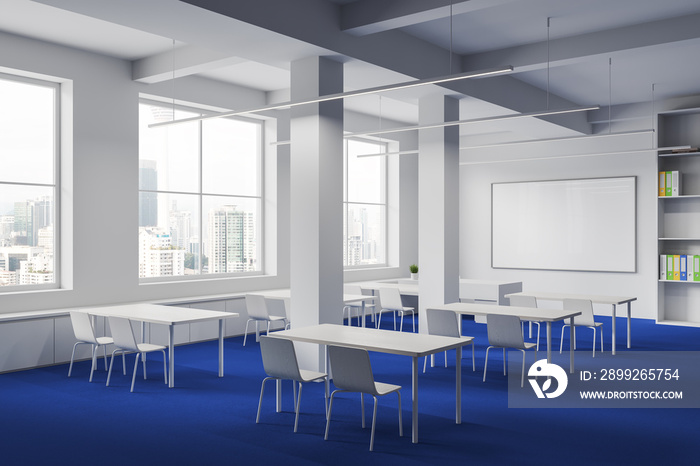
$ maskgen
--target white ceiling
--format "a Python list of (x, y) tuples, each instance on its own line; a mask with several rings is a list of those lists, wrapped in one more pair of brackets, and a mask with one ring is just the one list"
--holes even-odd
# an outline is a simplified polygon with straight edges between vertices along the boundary
[[(207, 0), (119, 0), (0, 0), (0, 30), (132, 61), (140, 61), (155, 67), (155, 57), (194, 50), (208, 50), (214, 58), (197, 73), (203, 76), (264, 91), (280, 91), (289, 88), (289, 67), (292, 60), (313, 55), (327, 55), (345, 62), (345, 88), (356, 89), (450, 72), (448, 50), (453, 50), (452, 71), (475, 69), (506, 64), (516, 65), (513, 77), (528, 96), (510, 106), (498, 92), (483, 86), (467, 87), (471, 98), (463, 98), (462, 109), (471, 118), (499, 112), (527, 111), (527, 106), (543, 107), (547, 88), (552, 97), (576, 105), (647, 102), (651, 99), (651, 84), (656, 84), (656, 99), (700, 93), (700, 29), (691, 25), (700, 22), (700, 0), (455, 0), (452, 8), (450, 0), (309, 0), (296, 8), (287, 0), (257, 0), (230, 2)], [(387, 95), (380, 106), (378, 97), (347, 100), (347, 108), (408, 123), (416, 122), (418, 92), (404, 92)], [(374, 34), (362, 32), (362, 27), (345, 32), (341, 29), (347, 21), (373, 28)], [(226, 13), (221, 15), (189, 4), (196, 3)], [(481, 131), (494, 133), (500, 129), (486, 126)], [(270, 16), (272, 7), (279, 13)]]

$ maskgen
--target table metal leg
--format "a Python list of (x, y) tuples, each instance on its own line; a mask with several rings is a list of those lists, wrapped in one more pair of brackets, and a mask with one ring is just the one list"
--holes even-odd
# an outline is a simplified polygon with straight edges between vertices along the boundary
[(631, 348), (631, 302), (628, 302), (627, 305), (627, 349)]
[(547, 362), (551, 364), (551, 322), (547, 320), (546, 324), (547, 330)]
[[(574, 374), (574, 348), (572, 344), (570, 344), (570, 373)], [(574, 331), (575, 331), (574, 321), (574, 317), (569, 318), (570, 332), (570, 341), (574, 341), (575, 337)]]
[(418, 387), (417, 389), (418, 381), (418, 357), (412, 357), (412, 443), (418, 443)]
[(219, 377), (224, 377), (224, 323), (223, 319), (219, 319)]
[(174, 388), (174, 329), (174, 325), (169, 325), (169, 367), (168, 382), (169, 388)]
[(616, 309), (617, 305), (613, 303), (612, 312), (612, 354), (615, 355), (616, 353)]
[(458, 346), (456, 349), (456, 424), (461, 424), (461, 368), (462, 350), (462, 346)]

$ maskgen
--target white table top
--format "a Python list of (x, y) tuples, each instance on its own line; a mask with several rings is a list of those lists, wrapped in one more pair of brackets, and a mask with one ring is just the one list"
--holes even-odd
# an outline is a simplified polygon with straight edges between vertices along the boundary
[(215, 311), (181, 307), (160, 305), (145, 303), (133, 304), (75, 309), (81, 312), (85, 312), (92, 315), (125, 317), (134, 320), (152, 323), (171, 325), (189, 323), (201, 321), (212, 320), (234, 317), (239, 317), (238, 313)]
[(580, 315), (581, 313), (576, 311), (557, 309), (548, 309), (512, 306), (506, 306), (490, 304), (472, 303), (451, 303), (440, 306), (433, 306), (428, 309), (449, 310), (460, 314), (477, 315), (484, 315), (493, 314), (518, 316), (521, 320), (532, 321), (541, 321), (548, 322), (557, 321)]
[[(281, 290), (276, 290), (256, 292), (250, 293), (252, 294), (261, 295), (268, 299), (291, 299), (291, 289), (279, 289)], [(375, 296), (367, 295), (347, 294), (343, 294), (343, 300), (345, 304), (354, 303), (352, 302), (371, 301), (377, 298)]]
[(416, 357), (421, 357), (462, 346), (472, 341), (473, 337), (456, 338), (424, 334), (413, 333), (329, 324), (316, 325), (271, 333), (270, 337), (280, 337), (296, 341), (330, 345), (334, 345), (365, 349), (369, 351), (374, 351)]
[(360, 282), (353, 284), (360, 286), (361, 288), (366, 290), (377, 291), (381, 288), (391, 288), (398, 289), (401, 294), (405, 295), (418, 296), (419, 292), (419, 288), (418, 284), (397, 284), (393, 283), (371, 282)]
[(561, 301), (567, 299), (580, 299), (589, 300), (597, 304), (604, 304), (617, 305), (631, 302), (637, 299), (636, 297), (620, 296), (610, 296), (602, 295), (582, 294), (560, 293), (549, 292), (529, 291), (527, 292), (522, 292), (506, 294), (505, 297), (509, 297), (518, 295), (523, 296), (531, 296), (539, 299)]

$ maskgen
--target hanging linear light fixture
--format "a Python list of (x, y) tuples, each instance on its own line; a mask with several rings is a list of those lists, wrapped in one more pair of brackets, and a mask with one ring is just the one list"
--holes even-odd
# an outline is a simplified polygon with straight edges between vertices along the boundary
[(649, 148), (606, 152), (601, 152), (552, 156), (533, 157), (529, 158), (500, 160), (470, 161), (472, 162), (460, 162), (459, 165), (479, 165), (503, 163), (523, 162), (545, 160), (552, 160), (572, 158), (594, 157), (599, 156), (622, 155), (655, 151), (668, 151), (689, 149), (691, 146), (685, 145), (683, 146), (674, 146), (653, 148)]
[(596, 105), (595, 106), (577, 107), (572, 107), (553, 110), (546, 110), (516, 114), (500, 115), (490, 117), (451, 121), (433, 124), (408, 126), (392, 128), (348, 134), (344, 136), (346, 138), (384, 134), (399, 132), (455, 126), (485, 122), (489, 122), (514, 119), (555, 115), (588, 111), (593, 110), (597, 110), (601, 107)]
[(210, 114), (167, 122), (155, 123), (148, 126), (151, 128), (225, 117), (230, 117), (279, 109), (288, 108), (309, 104), (317, 103), (385, 92), (422, 86), (436, 84), (440, 84), (457, 81), (498, 75), (508, 73), (514, 70), (512, 66), (507, 66), (503, 67), (495, 68), (484, 70), (467, 72), (434, 78), (429, 78), (387, 85), (340, 93), (326, 95), (304, 100), (286, 102), (242, 110)]

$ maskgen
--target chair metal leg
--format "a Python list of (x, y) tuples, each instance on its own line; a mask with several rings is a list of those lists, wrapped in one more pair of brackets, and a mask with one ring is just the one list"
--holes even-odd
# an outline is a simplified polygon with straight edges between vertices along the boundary
[(593, 359), (595, 356), (595, 350), (596, 336), (596, 332), (595, 327), (590, 327), (593, 331), (593, 340), (592, 355)]
[(482, 382), (485, 382), (486, 374), (487, 370), (488, 358), (489, 350), (493, 347), (489, 346), (486, 350), (485, 361), (483, 378)]
[(299, 382), (298, 394), (295, 407), (295, 412), (296, 410), (295, 417), (294, 431), (296, 434), (297, 430), (298, 422), (300, 407), (300, 402), (302, 391), (302, 384), (303, 383)]
[(141, 356), (142, 363), (143, 367), (143, 375), (145, 381), (147, 379), (146, 368), (146, 353), (142, 353)]
[(268, 380), (273, 379), (271, 377), (267, 377), (262, 380), (261, 388), (259, 402), (256, 418), (256, 423), (259, 423), (260, 416), (261, 410), (261, 406), (264, 392), (265, 384)]
[(600, 345), (601, 353), (603, 353), (604, 352), (603, 347), (603, 326), (600, 326)]
[(142, 354), (137, 352), (136, 355), (134, 369), (132, 377), (131, 392), (133, 392), (133, 388), (134, 388), (136, 374), (137, 372), (139, 357)]
[(402, 419), (401, 398), (400, 390), (397, 390), (396, 392), (398, 396), (398, 405), (399, 425), (399, 436), (403, 437)]
[(334, 396), (335, 395), (337, 391), (333, 391), (330, 397), (330, 401), (327, 413), (327, 419), (324, 440), (328, 440), (329, 429), (331, 418), (332, 407)]
[(98, 346), (93, 345), (92, 358), (92, 362), (90, 374), (89, 378), (89, 382), (92, 382), (94, 371), (97, 363), (96, 358), (96, 354), (98, 347)]
[(364, 430), (365, 426), (365, 413), (364, 394), (362, 393), (360, 393), (361, 399), (361, 405), (362, 427)]
[(523, 354), (523, 358), (521, 372), (521, 388), (523, 388), (524, 384), (524, 377), (525, 359), (526, 358), (525, 351), (523, 350), (521, 350)]
[(247, 337), (248, 331), (248, 324), (254, 319), (248, 319), (246, 323), (246, 325), (244, 333), (244, 347), (246, 344)]
[(69, 367), (68, 377), (70, 377), (71, 376), (74, 359), (75, 350), (77, 346), (78, 345), (82, 343), (83, 342), (76, 342), (73, 347), (70, 364)]
[(560, 339), (560, 354), (562, 353), (563, 347), (563, 341), (564, 331), (568, 324), (564, 324), (562, 327), (562, 329)]
[[(109, 367), (107, 380), (106, 382), (106, 386), (109, 386), (110, 381), (111, 377), (111, 374), (113, 363), (114, 358), (116, 353), (120, 351), (119, 349), (115, 349), (112, 354)], [(124, 355), (122, 351), (122, 355), (124, 358)]]
[(373, 451), (373, 447), (375, 430), (376, 421), (377, 405), (377, 397), (373, 395), (374, 400), (373, 415), (371, 431), (371, 433), (369, 451)]

